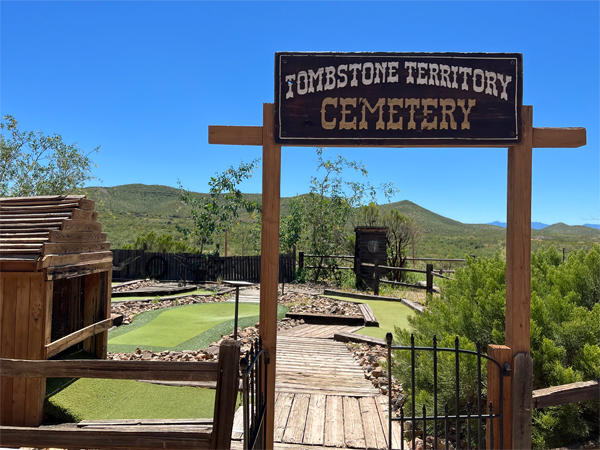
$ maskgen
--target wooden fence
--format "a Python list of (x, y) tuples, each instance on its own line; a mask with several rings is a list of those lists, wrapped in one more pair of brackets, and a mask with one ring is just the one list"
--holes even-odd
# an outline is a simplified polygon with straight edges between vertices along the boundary
[[(137, 279), (149, 277), (162, 280), (200, 282), (223, 280), (244, 281), (256, 283), (260, 282), (261, 262), (261, 256), (239, 256), (225, 257), (211, 256), (188, 253), (165, 253), (147, 252), (143, 250), (132, 250), (114, 249), (113, 254), (113, 278), (122, 279)], [(290, 282), (293, 278), (295, 267), (295, 259), (293, 254), (279, 256), (279, 282)]]

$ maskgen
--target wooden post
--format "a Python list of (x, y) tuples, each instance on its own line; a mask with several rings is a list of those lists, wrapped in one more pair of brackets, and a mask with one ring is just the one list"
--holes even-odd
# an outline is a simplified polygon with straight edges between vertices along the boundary
[(433, 268), (433, 264), (426, 264), (426, 292), (429, 293), (433, 292), (433, 274), (432, 276)]
[(298, 270), (301, 271), (304, 269), (304, 252), (302, 251), (301, 250), (298, 254)]
[(268, 383), (266, 387), (267, 401), (266, 405), (265, 430), (266, 434), (265, 449), (272, 449), (274, 436), (275, 388), (276, 346), (277, 322), (277, 309), (279, 250), (280, 189), (281, 167), (281, 146), (274, 143), (274, 104), (263, 104), (263, 173), (261, 254), (260, 325), (259, 330), (263, 346), (269, 353), (270, 363), (267, 370)]
[(211, 440), (211, 449), (229, 449), (231, 444), (231, 437), (236, 403), (239, 387), (239, 367), (240, 341), (227, 340), (222, 342), (219, 352), (218, 375), (213, 424), (214, 424)]
[[(500, 412), (499, 404), (500, 396), (500, 384), (502, 381), (503, 395), (503, 420), (504, 424), (503, 441), (503, 448), (508, 449), (512, 449), (511, 418), (512, 414), (511, 405), (512, 394), (510, 377), (501, 377), (499, 373), (498, 368), (494, 363), (488, 361), (487, 366), (487, 405), (483, 405), (486, 413), (490, 400), (493, 404), (493, 410), (495, 414)], [(503, 367), (505, 363), (512, 364), (512, 352), (509, 347), (502, 345), (497, 345), (489, 344), (487, 350), (488, 356), (499, 362)], [(500, 449), (500, 419), (494, 419), (493, 428), (494, 432), (493, 439), (493, 449)], [(487, 449), (492, 450), (489, 433), (490, 427), (488, 418), (487, 435)]]
[(515, 449), (531, 449), (532, 419), (532, 404), (533, 380), (533, 360), (529, 354), (521, 353), (514, 356), (512, 391), (513, 414), (512, 443)]
[(379, 294), (379, 287), (378, 268), (378, 262), (374, 262), (373, 281), (373, 287), (374, 295), (378, 296)]
[[(530, 354), (530, 349), (531, 247), (531, 198), (532, 186), (533, 110), (532, 106), (522, 106), (522, 143), (508, 148), (507, 211), (506, 251), (506, 305), (505, 344), (512, 349), (513, 358), (520, 353)], [(522, 435), (527, 434), (531, 440), (531, 407), (527, 411), (519, 410), (521, 402), (512, 404), (512, 419), (511, 428), (513, 435), (512, 442), (517, 442), (517, 438), (514, 434), (518, 429), (519, 439), (522, 443)], [(531, 387), (520, 389), (524, 394), (530, 397), (521, 399), (526, 405), (531, 405), (531, 397), (533, 378), (526, 380), (519, 380), (519, 384), (530, 383)], [(514, 360), (510, 367), (515, 367)]]

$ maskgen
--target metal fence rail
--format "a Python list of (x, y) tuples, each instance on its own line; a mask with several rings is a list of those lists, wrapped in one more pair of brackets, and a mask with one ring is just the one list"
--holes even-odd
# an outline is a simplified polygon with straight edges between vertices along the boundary
[(267, 375), (269, 360), (269, 356), (268, 351), (262, 348), (262, 341), (260, 337), (252, 344), (247, 356), (241, 360), (240, 365), (242, 373), (243, 399), (243, 416), (244, 432), (243, 436), (244, 450), (251, 450), (264, 448), (266, 433), (265, 425), (264, 421), (267, 401), (266, 396)]
[[(387, 333), (386, 337), (387, 343), (389, 437), (393, 436), (393, 421), (400, 421), (400, 448), (404, 449), (404, 440), (405, 424), (410, 423), (412, 444), (410, 448), (415, 449), (417, 430), (422, 431), (424, 447), (431, 448), (425, 443), (428, 436), (428, 422), (433, 430), (431, 447), (435, 450), (441, 449), (437, 442), (440, 435), (444, 438), (443, 448), (449, 449), (449, 438), (451, 427), (455, 430), (455, 439), (454, 448), (461, 449), (461, 438), (465, 441), (467, 450), (474, 448), (484, 449), (485, 434), (484, 421), (487, 421), (489, 444), (487, 448), (494, 448), (494, 435), (499, 435), (499, 448), (504, 448), (503, 436), (504, 418), (502, 413), (503, 409), (503, 377), (509, 375), (510, 369), (508, 364), (503, 365), (481, 352), (481, 344), (477, 342), (477, 351), (459, 349), (459, 340), (456, 336), (454, 348), (442, 348), (437, 346), (437, 339), (434, 335), (432, 347), (415, 347), (414, 335), (411, 335), (411, 346), (392, 346), (392, 333)], [(410, 351), (411, 371), (411, 385), (410, 415), (404, 415), (404, 404), (400, 408), (400, 417), (394, 417), (392, 409), (392, 350)], [(450, 352), (455, 354), (455, 414), (449, 414), (448, 403), (444, 404), (444, 414), (438, 414), (438, 356), (439, 352)], [(417, 413), (415, 379), (415, 368), (418, 352), (431, 352), (433, 359), (433, 411), (428, 412), (426, 405), (422, 405), (420, 417)], [(477, 405), (470, 404), (460, 405), (460, 379), (459, 375), (460, 363), (459, 355), (470, 355), (477, 358)], [(486, 405), (483, 400), (482, 391), (483, 383), (481, 369), (482, 358), (493, 363), (499, 372), (499, 413), (494, 413), (494, 405), (490, 402)], [(494, 423), (496, 419), (499, 423), (499, 430), (494, 431)], [(474, 446), (473, 432), (477, 434), (476, 445)], [(477, 425), (473, 431), (472, 421), (477, 421)], [(390, 437), (388, 441), (391, 450), (393, 441)]]

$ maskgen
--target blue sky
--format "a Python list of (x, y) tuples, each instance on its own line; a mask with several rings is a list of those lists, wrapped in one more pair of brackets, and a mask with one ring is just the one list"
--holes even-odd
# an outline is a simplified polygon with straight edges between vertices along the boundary
[[(599, 77), (599, 2), (554, 1), (550, 2), (172, 2), (34, 2), (1, 1), (1, 84), (0, 113), (14, 115), (22, 129), (60, 133), (68, 144), (75, 142), (86, 151), (100, 145), (100, 153), (93, 158), (98, 167), (94, 172), (104, 186), (137, 183), (177, 186), (178, 178), (187, 189), (205, 192), (210, 175), (261, 156), (261, 147), (208, 146), (208, 125), (262, 125), (262, 104), (274, 101), (274, 52), (281, 51), (486, 52), (523, 52), (524, 78), (523, 104), (534, 105), (534, 127), (587, 127), (587, 146), (576, 149), (534, 149), (532, 220), (547, 223), (564, 222), (569, 224), (600, 223)], [(467, 223), (485, 223), (506, 218), (506, 149), (337, 149), (327, 150), (365, 163), (370, 171), (369, 181), (375, 185), (392, 180), (401, 191), (392, 201), (407, 199), (439, 214)], [(316, 166), (315, 149), (284, 147), (282, 151), (282, 197), (306, 192)], [(241, 187), (246, 192), (261, 192), (261, 171)]]

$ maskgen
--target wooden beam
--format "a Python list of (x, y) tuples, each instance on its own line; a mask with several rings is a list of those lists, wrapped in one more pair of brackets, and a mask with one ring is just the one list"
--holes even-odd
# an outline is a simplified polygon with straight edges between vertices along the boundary
[(512, 429), (512, 448), (519, 449), (532, 449), (532, 398), (533, 376), (533, 360), (529, 354), (519, 353), (514, 358), (512, 393), (512, 420), (513, 424)]
[(102, 360), (26, 360), (8, 359), (2, 358), (0, 362), (0, 375), (4, 377), (14, 377), (18, 376), (47, 378), (48, 377), (120, 379), (135, 380), (188, 381), (217, 381), (218, 375), (218, 364), (213, 362), (183, 362), (161, 361), (124, 361)]
[(50, 233), (50, 242), (57, 243), (88, 242), (105, 242), (107, 238), (107, 233), (76, 231), (66, 231), (52, 230)]
[(0, 445), (8, 447), (25, 447), (44, 448), (53, 447), (57, 448), (86, 449), (106, 448), (115, 449), (208, 449), (210, 444), (210, 428), (208, 427), (202, 432), (195, 427), (173, 431), (173, 428), (148, 426), (122, 427), (118, 430), (112, 429), (88, 429), (84, 428), (62, 429), (19, 427), (2, 426), (0, 430)]
[[(484, 413), (487, 413), (489, 402), (493, 403), (493, 410), (496, 415), (500, 412), (500, 386), (502, 382), (503, 423), (504, 429), (502, 434), (503, 438), (503, 447), (500, 446), (500, 419), (494, 419), (493, 426), (494, 433), (493, 440), (493, 448), (491, 445), (489, 419), (487, 429), (487, 450), (498, 449), (512, 449), (512, 409), (511, 405), (512, 401), (511, 378), (501, 376), (497, 366), (488, 360), (487, 365), (487, 402)], [(508, 346), (489, 344), (487, 351), (488, 356), (498, 362), (502, 367), (506, 362), (512, 366), (512, 351)]]
[(532, 178), (532, 106), (524, 106), (522, 112), (523, 140), (521, 145), (508, 148), (507, 214), (506, 249), (506, 305), (505, 344), (512, 349), (514, 356), (518, 353), (530, 353), (530, 300), (531, 244), (531, 200)]
[(64, 279), (68, 278), (77, 277), (94, 273), (112, 271), (112, 257), (101, 261), (90, 263), (86, 263), (66, 266), (50, 267), (46, 269), (46, 276), (48, 280)]
[(533, 148), (578, 148), (586, 145), (586, 128), (533, 128), (533, 140), (532, 144)]
[(44, 243), (42, 250), (42, 255), (54, 254), (73, 253), (96, 252), (101, 252), (110, 250), (110, 243), (106, 242), (99, 243), (89, 242), (80, 242), (78, 243)]
[(209, 144), (236, 145), (248, 145), (259, 146), (263, 145), (263, 127), (257, 126), (209, 126), (208, 136)]
[(600, 389), (599, 380), (592, 380), (594, 381), (579, 382), (537, 390), (533, 391), (532, 400), (532, 408), (538, 409), (585, 401), (593, 399), (597, 401), (600, 396)]
[[(521, 144), (508, 148), (507, 207), (506, 255), (506, 300), (505, 345), (510, 347), (514, 357), (518, 354), (530, 355), (530, 311), (531, 289), (531, 200), (532, 186), (533, 112), (532, 106), (522, 106), (522, 129), (523, 139)], [(511, 427), (512, 437), (511, 448), (530, 448), (532, 415), (530, 410), (533, 379), (524, 376), (519, 379), (518, 386), (513, 387)], [(516, 388), (524, 398), (515, 398), (514, 393)], [(529, 447), (520, 447), (527, 439), (528, 432)], [(513, 358), (513, 384), (515, 379), (515, 361)], [(523, 427), (528, 425), (528, 431)]]
[[(533, 135), (532, 148), (577, 148), (586, 145), (586, 129), (581, 127), (565, 128), (537, 127), (533, 129)], [(209, 144), (236, 145), (251, 145), (258, 146), (262, 145), (262, 127), (256, 126), (214, 126), (209, 126)], [(417, 145), (409, 146), (403, 145), (391, 146), (387, 145), (381, 147), (392, 148), (434, 148), (438, 147), (445, 148), (449, 145)], [(492, 148), (505, 147), (500, 144), (488, 145), (484, 145), (478, 144), (477, 147), (486, 148)], [(327, 145), (331, 147), (362, 147), (359, 145), (349, 143), (348, 145)], [(293, 147), (314, 147), (313, 143), (310, 145), (294, 144)]]
[(63, 254), (47, 255), (38, 261), (38, 269), (54, 266), (60, 266), (72, 264), (77, 264), (85, 262), (90, 262), (105, 261), (112, 258), (112, 252), (108, 251), (103, 252), (91, 252), (83, 253)]
[(87, 221), (77, 220), (63, 219), (62, 224), (61, 231), (67, 231), (88, 232), (97, 233), (101, 232), (102, 228), (102, 224), (96, 221)]
[(274, 140), (274, 104), (263, 104), (263, 123), (262, 132), (263, 155), (262, 218), (261, 254), (260, 324), (259, 330), (264, 348), (269, 352), (270, 363), (268, 367), (266, 393), (267, 399), (265, 423), (266, 436), (265, 449), (273, 449), (274, 425), (276, 367), (277, 304), (278, 288), (280, 199), (281, 157), (281, 146), (276, 144)]
[(112, 319), (109, 318), (83, 328), (51, 343), (45, 346), (46, 350), (46, 357), (48, 358), (57, 354), (73, 345), (83, 341), (88, 338), (107, 330), (112, 326)]

